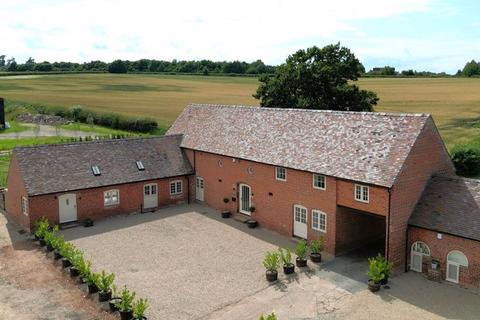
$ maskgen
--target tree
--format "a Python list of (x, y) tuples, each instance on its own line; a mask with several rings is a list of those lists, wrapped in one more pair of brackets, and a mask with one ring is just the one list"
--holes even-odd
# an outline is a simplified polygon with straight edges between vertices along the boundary
[(116, 60), (109, 64), (108, 68), (108, 72), (113, 73), (127, 73), (127, 66), (125, 62), (121, 60)]
[(373, 106), (377, 104), (378, 98), (374, 92), (359, 89), (356, 85), (349, 84), (349, 81), (356, 81), (360, 75), (360, 62), (348, 48), (342, 47), (338, 43), (320, 48), (314, 46), (305, 50), (300, 50), (288, 57), (285, 63), (276, 68), (273, 76), (263, 76), (259, 79), (261, 83), (254, 97), (260, 100), (261, 107), (272, 107), (339, 110), (362, 111), (373, 111)]
[(5, 61), (6, 55), (0, 55), (0, 67), (4, 67), (5, 65)]
[(13, 57), (7, 60), (6, 68), (7, 66), (7, 71), (16, 71), (17, 69), (17, 62), (16, 62), (14, 57)]
[(474, 60), (467, 62), (462, 71), (462, 75), (469, 77), (474, 76), (480, 75), (480, 64), (478, 63)]

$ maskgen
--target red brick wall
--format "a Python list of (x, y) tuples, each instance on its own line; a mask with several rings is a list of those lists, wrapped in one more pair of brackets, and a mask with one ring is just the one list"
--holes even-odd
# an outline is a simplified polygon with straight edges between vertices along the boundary
[(398, 271), (405, 266), (405, 255), (406, 237), (408, 220), (426, 185), (430, 177), (435, 173), (439, 173), (454, 174), (454, 169), (449, 156), (434, 124), (430, 117), (426, 123), (406, 160), (402, 169), (395, 182), (391, 192), (390, 222), (387, 221), (389, 232), (387, 235), (388, 250), (388, 259), (392, 261), (396, 270)]
[[(409, 229), (408, 251), (415, 241), (422, 241), (429, 247), (431, 256), (434, 259), (440, 261), (440, 268), (442, 272), (442, 278), (445, 280), (447, 255), (453, 250), (461, 251), (468, 258), (468, 267), (460, 267), (459, 280), (459, 284), (466, 286), (480, 288), (480, 242), (444, 234), (442, 234), (442, 239), (437, 239), (437, 232), (410, 226)], [(408, 263), (410, 263), (410, 252), (409, 250)]]
[[(96, 219), (119, 214), (126, 214), (135, 212), (139, 212), (143, 203), (143, 188), (146, 183), (158, 183), (158, 206), (160, 207), (185, 202), (187, 199), (187, 187), (188, 179), (184, 177), (154, 180), (121, 185), (81, 190), (76, 191), (30, 197), (30, 224), (32, 225), (40, 216), (46, 216), (52, 223), (59, 223), (59, 213), (58, 196), (63, 194), (76, 193), (77, 211), (77, 220), (88, 218)], [(118, 189), (120, 197), (120, 204), (111, 206), (104, 207), (104, 191)], [(183, 194), (174, 196), (170, 196), (169, 182), (175, 180), (183, 180)]]
[[(369, 188), (369, 202), (367, 203), (362, 202), (355, 200), (354, 193), (355, 188), (355, 184), (350, 181), (339, 179), (337, 179), (337, 203), (340, 205), (352, 208), (385, 216), (388, 214), (388, 198), (389, 196), (387, 188), (376, 186), (371, 185), (367, 185)], [(360, 185), (366, 185), (365, 183)]]
[(10, 162), (7, 180), (7, 190), (5, 202), (7, 214), (15, 221), (22, 226), (28, 230), (29, 230), (29, 217), (24, 215), (22, 212), (22, 208), (21, 203), (22, 196), (26, 196), (27, 194), (18, 165), (15, 154), (13, 154)]
[[(336, 254), (365, 246), (376, 240), (384, 240), (385, 234), (386, 232), (385, 217), (383, 216), (372, 214), (367, 214), (356, 210), (343, 207), (337, 207), (336, 238)], [(379, 252), (383, 254), (385, 252)]]

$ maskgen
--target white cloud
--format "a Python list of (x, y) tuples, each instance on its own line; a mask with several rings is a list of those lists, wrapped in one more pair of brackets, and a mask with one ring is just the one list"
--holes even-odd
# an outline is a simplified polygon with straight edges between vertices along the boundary
[(361, 36), (362, 32), (353, 28), (350, 23), (357, 20), (380, 18), (414, 12), (424, 12), (430, 9), (430, 0), (385, 1), (381, 0), (349, 1), (284, 1), (280, 0), (262, 1), (245, 0), (241, 1), (152, 1), (142, 0), (130, 1), (106, 0), (37, 1), (17, 0), (0, 3), (1, 17), (0, 22), (2, 53), (17, 57), (20, 61), (32, 56), (38, 60), (56, 60), (83, 61), (95, 59), (110, 61), (116, 58), (129, 59), (149, 58), (168, 59), (196, 59), (207, 58), (215, 60), (237, 59), (250, 61), (259, 58), (270, 63), (280, 63), (289, 54), (300, 47), (304, 47), (303, 39), (328, 39), (338, 33), (349, 32), (353, 35)]

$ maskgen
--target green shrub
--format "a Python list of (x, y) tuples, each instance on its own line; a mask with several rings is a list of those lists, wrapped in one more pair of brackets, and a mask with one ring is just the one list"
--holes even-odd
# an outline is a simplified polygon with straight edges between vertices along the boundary
[(80, 250), (76, 249), (72, 252), (72, 253), (68, 259), (74, 267), (78, 270), (80, 266), (82, 266), (84, 263), (84, 259), (83, 254)]
[(260, 316), (259, 320), (277, 320), (277, 317), (273, 311), (272, 313), (266, 316), (266, 317), (263, 315)]
[(135, 297), (135, 292), (130, 292), (125, 285), (120, 295), (120, 300), (114, 305), (121, 311), (128, 311), (132, 310), (132, 302), (134, 301)]
[(385, 278), (384, 267), (381, 262), (376, 257), (373, 257), (369, 258), (369, 269), (368, 273), (367, 273), (371, 280), (372, 280), (376, 283), (378, 283), (383, 279)]
[(267, 252), (263, 261), (263, 264), (267, 271), (274, 272), (279, 268), (280, 256), (278, 252)]
[(288, 265), (292, 264), (292, 255), (290, 250), (289, 249), (285, 249), (279, 248), (278, 251), (279, 249), (280, 258), (282, 262), (284, 265)]
[(312, 253), (316, 254), (320, 253), (323, 249), (323, 238), (319, 238), (321, 239), (312, 240), (310, 243), (310, 249)]
[(454, 165), (456, 169), (456, 174), (463, 176), (477, 176), (480, 172), (480, 149), (466, 145), (461, 145), (453, 148), (452, 153), (452, 160)]
[(303, 260), (306, 258), (307, 249), (307, 245), (305, 241), (306, 240), (301, 240), (297, 243), (295, 252), (297, 256), (297, 257)]
[(71, 243), (65, 242), (63, 246), (59, 249), (61, 255), (66, 258), (69, 259), (74, 253), (76, 249)]
[(77, 267), (76, 265), (76, 267), (79, 272), (81, 277), (84, 279), (88, 278), (91, 272), (91, 267), (92, 263), (91, 260), (88, 260), (82, 259), (79, 264)]
[(132, 307), (133, 313), (134, 318), (132, 319), (143, 320), (145, 313), (145, 312), (149, 306), (148, 300), (143, 298), (141, 298), (139, 299), (133, 303)]
[(52, 245), (55, 240), (57, 236), (58, 230), (59, 232), (59, 228), (56, 224), (51, 231), (49, 231), (47, 230), (44, 234), (44, 238), (47, 245)]
[(49, 223), (48, 219), (45, 217), (40, 217), (35, 223), (35, 233), (34, 233), (38, 238), (42, 238), (42, 240), (45, 236), (46, 232), (48, 232), (50, 226)]
[(97, 282), (95, 283), (99, 290), (105, 293), (109, 292), (114, 281), (115, 277), (114, 273), (108, 274), (104, 271), (102, 271), (102, 272), (97, 279)]
[(97, 273), (93, 272), (89, 272), (84, 278), (85, 282), (89, 285), (96, 285), (99, 281), (100, 275)]
[(52, 240), (51, 244), (54, 249), (58, 251), (60, 251), (63, 246), (64, 246), (65, 242), (63, 235), (59, 235), (57, 234), (55, 238)]
[(382, 269), (385, 276), (386, 277), (390, 276), (393, 266), (393, 264), (387, 260), (379, 253), (378, 254), (376, 258), (376, 259), (381, 268)]

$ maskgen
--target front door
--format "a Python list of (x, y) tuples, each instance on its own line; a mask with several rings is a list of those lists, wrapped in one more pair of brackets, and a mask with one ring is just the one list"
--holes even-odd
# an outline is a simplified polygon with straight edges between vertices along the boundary
[(59, 222), (62, 223), (70, 222), (78, 220), (77, 219), (76, 194), (65, 194), (58, 197), (59, 205)]
[(200, 201), (204, 201), (204, 179), (201, 177), (196, 177), (196, 200)]
[(239, 185), (240, 190), (239, 199), (240, 197), (239, 211), (244, 214), (251, 215), (250, 209), (251, 205), (251, 189), (248, 185), (242, 184)]
[(157, 184), (147, 184), (145, 185), (144, 186), (144, 208), (147, 209), (152, 208), (156, 208), (158, 205), (158, 193)]
[(423, 260), (423, 256), (428, 256), (430, 255), (430, 251), (427, 245), (420, 241), (416, 241), (412, 246), (411, 250), (410, 269), (417, 272), (422, 272)]
[(294, 236), (301, 237), (299, 238), (307, 239), (307, 210), (304, 206), (295, 205), (294, 208)]

